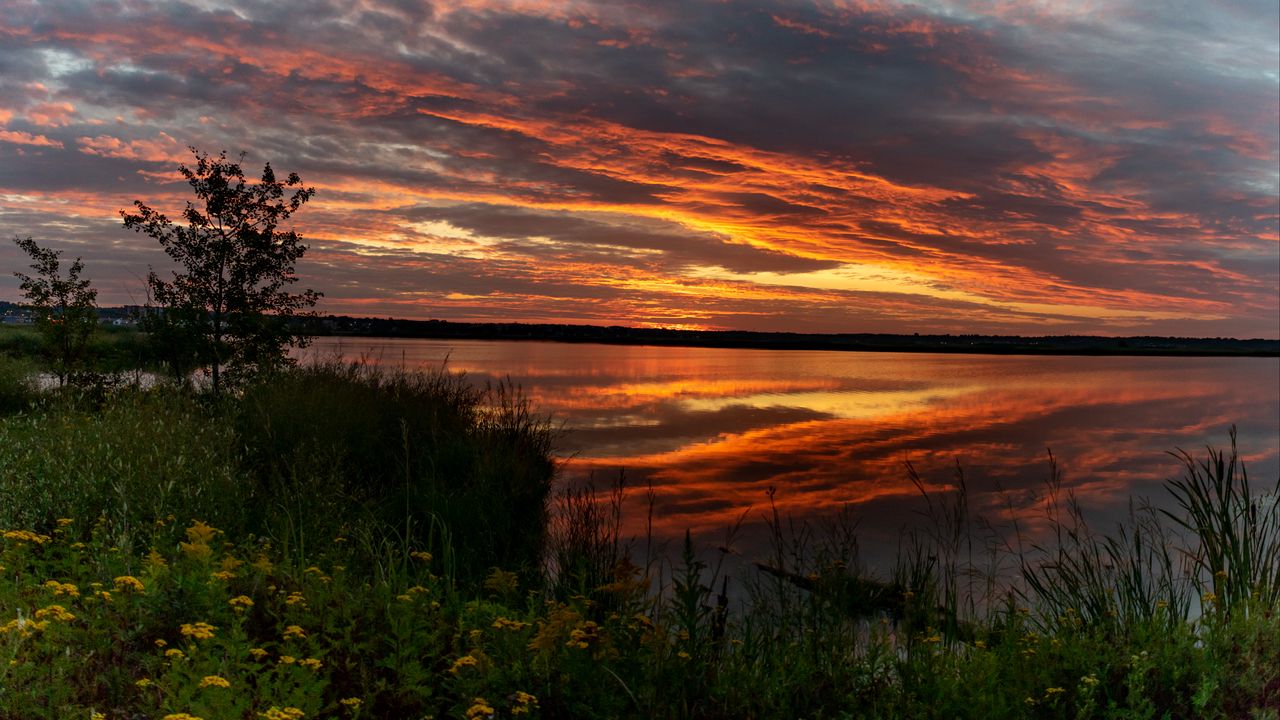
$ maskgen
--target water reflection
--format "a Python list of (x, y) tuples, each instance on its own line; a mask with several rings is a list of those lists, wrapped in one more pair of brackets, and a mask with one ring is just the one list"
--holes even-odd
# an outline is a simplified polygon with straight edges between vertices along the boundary
[[(1039, 496), (1048, 477), (1047, 448), (1051, 448), (1065, 474), (1064, 487), (1074, 493), (1096, 524), (1108, 525), (1124, 516), (1134, 495), (1162, 500), (1159, 481), (1179, 473), (1179, 462), (1167, 451), (1225, 444), (1229, 427), (1236, 424), (1251, 476), (1274, 483), (1280, 463), (1280, 359), (1035, 357), (741, 350), (472, 341), (324, 339), (312, 351), (411, 367), (448, 365), (483, 383), (508, 377), (519, 384), (536, 407), (565, 421), (566, 483), (608, 477), (624, 467), (631, 486), (652, 487), (654, 533), (662, 539), (683, 535), (686, 528), (716, 537), (745, 512), (753, 518), (766, 509), (770, 487), (781, 512), (799, 518), (818, 518), (846, 504), (854, 504), (867, 540), (894, 547), (902, 526), (920, 522), (921, 497), (904, 470), (909, 461), (936, 492), (952, 487), (957, 464), (964, 470), (974, 510), (998, 525), (1017, 517), (1027, 529), (1043, 514)], [(642, 532), (648, 509), (632, 507), (629, 530)], [(758, 531), (748, 530), (739, 540), (747, 552), (758, 552)]]

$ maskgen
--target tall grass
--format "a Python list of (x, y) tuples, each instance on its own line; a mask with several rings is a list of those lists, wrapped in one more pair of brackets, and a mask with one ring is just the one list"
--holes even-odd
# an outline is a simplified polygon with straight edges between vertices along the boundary
[[(983, 535), (960, 471), (947, 492), (924, 491), (928, 523), (904, 540), (896, 566), (881, 576), (864, 566), (852, 508), (823, 526), (791, 520), (775, 509), (768, 521), (774, 549), (741, 576), (730, 576), (688, 536), (672, 558), (621, 536), (624, 484), (553, 493), (555, 426), (532, 411), (510, 386), (479, 388), (448, 372), (383, 373), (366, 366), (333, 363), (290, 370), (218, 402), (172, 387), (112, 389), (101, 403), (39, 402), (0, 420), (0, 530), (0, 589), (0, 662), (0, 717), (154, 717), (186, 712), (208, 719), (270, 716), (270, 707), (296, 707), (308, 717), (907, 718), (1280, 718), (1280, 521), (1276, 487), (1251, 485), (1235, 448), (1182, 457), (1186, 472), (1166, 485), (1174, 504), (1165, 513), (1135, 503), (1127, 523), (1107, 533), (1091, 528), (1054, 465), (1047, 485), (1053, 541), (1001, 547)], [(217, 627), (213, 638), (191, 640), (179, 629), (200, 620)], [(228, 680), (234, 694), (204, 684), (212, 676)], [(37, 611), (51, 622), (33, 630)], [(134, 575), (147, 590), (129, 591)]]
[(386, 371), (361, 363), (328, 362), (285, 371), (247, 388), (226, 411), (244, 445), (246, 465), (267, 501), (256, 509), (262, 524), (272, 515), (287, 514), (295, 528), (323, 541), (339, 533), (346, 517), (359, 516), (398, 534), (404, 545), (427, 545), (449, 538), (459, 577), (477, 581), (495, 566), (516, 570), (528, 580), (540, 571), (548, 500), (556, 467), (551, 450), (557, 434), (550, 421), (534, 414), (516, 389), (504, 384), (482, 388), (443, 368), (425, 372)]

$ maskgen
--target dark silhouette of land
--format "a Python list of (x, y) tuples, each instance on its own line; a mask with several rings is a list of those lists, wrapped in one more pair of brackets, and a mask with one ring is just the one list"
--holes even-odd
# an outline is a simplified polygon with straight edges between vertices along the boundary
[[(755, 349), (1010, 354), (1196, 356), (1237, 356), (1280, 357), (1280, 339), (1193, 338), (1148, 336), (1120, 337), (1070, 335), (1041, 337), (969, 334), (897, 334), (851, 333), (829, 334), (737, 331), (702, 331), (628, 327), (538, 323), (468, 322), (341, 316), (328, 315), (293, 320), (304, 333), (321, 336), (501, 340)], [(103, 323), (130, 324), (144, 309), (134, 306), (98, 308)], [(20, 306), (0, 300), (0, 319), (13, 317), (22, 312)]]
[(608, 326), (532, 323), (487, 323), (324, 316), (308, 321), (309, 329), (317, 335), (371, 337), (551, 341), (557, 342), (760, 349), (972, 353), (997, 354), (1223, 356), (1280, 356), (1280, 340), (1211, 338), (1063, 336), (1032, 337), (987, 335), (834, 333), (830, 334), (734, 331), (700, 331)]

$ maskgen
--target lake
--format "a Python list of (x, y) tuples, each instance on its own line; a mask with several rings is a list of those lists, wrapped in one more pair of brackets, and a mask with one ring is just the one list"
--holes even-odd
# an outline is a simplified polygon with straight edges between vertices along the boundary
[(1226, 447), (1231, 426), (1238, 425), (1240, 450), (1255, 486), (1273, 487), (1280, 468), (1280, 358), (1078, 357), (752, 350), (523, 342), (352, 338), (318, 338), (308, 355), (365, 359), (388, 366), (439, 368), (443, 362), (481, 384), (510, 378), (539, 412), (551, 414), (566, 426), (559, 448), (566, 461), (561, 482), (606, 485), (623, 469), (630, 489), (625, 520), (628, 533), (644, 534), (651, 517), (652, 536), (659, 540), (679, 539), (688, 528), (704, 546), (725, 543), (726, 529), (746, 518), (732, 545), (746, 557), (763, 553), (764, 515), (775, 505), (781, 517), (818, 524), (844, 507), (859, 519), (865, 555), (874, 563), (894, 554), (903, 528), (921, 526), (926, 502), (906, 471), (909, 462), (936, 498), (957, 484), (957, 467), (962, 471), (972, 509), (1008, 540), (1014, 523), (1031, 538), (1044, 523), (1050, 449), (1062, 473), (1062, 491), (1073, 493), (1096, 528), (1108, 529), (1128, 514), (1131, 498), (1165, 502), (1161, 480), (1181, 474), (1181, 462), (1169, 452), (1181, 448), (1201, 457), (1205, 446)]

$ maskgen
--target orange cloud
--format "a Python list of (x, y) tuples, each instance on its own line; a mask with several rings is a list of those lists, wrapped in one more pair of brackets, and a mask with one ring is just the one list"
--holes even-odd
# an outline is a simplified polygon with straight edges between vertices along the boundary
[(44, 135), (37, 135), (26, 132), (16, 131), (0, 131), (0, 142), (5, 142), (13, 144), (34, 146), (41, 147), (62, 148), (64, 144), (60, 141), (51, 139)]

